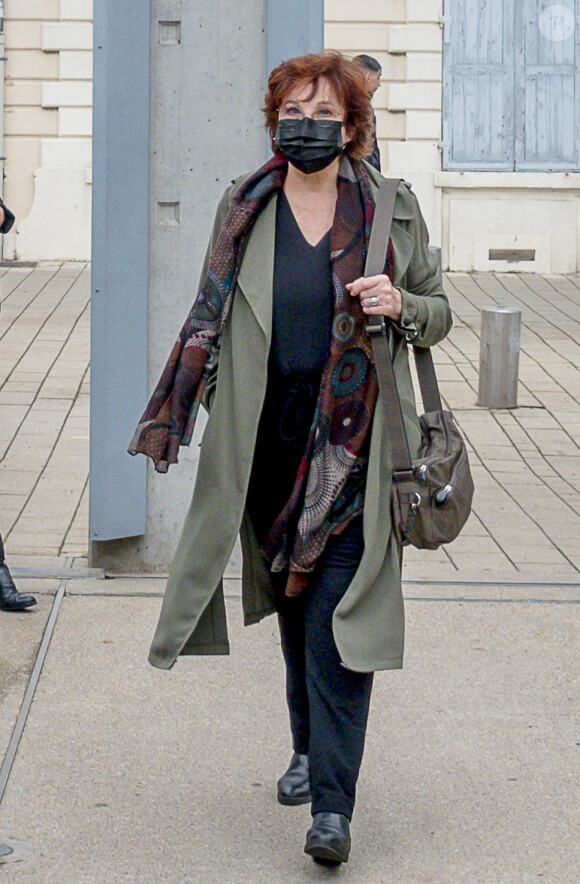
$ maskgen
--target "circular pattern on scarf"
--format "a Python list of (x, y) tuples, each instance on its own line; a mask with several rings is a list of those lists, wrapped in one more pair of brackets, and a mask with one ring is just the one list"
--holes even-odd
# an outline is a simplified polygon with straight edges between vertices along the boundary
[(324, 463), (324, 458), (321, 464), (318, 459), (313, 459), (310, 465), (305, 495), (305, 507), (312, 513), (317, 513), (323, 509), (325, 499), (330, 497), (330, 483), (324, 471), (321, 467)]
[(347, 450), (341, 447), (330, 446), (317, 457), (313, 459), (310, 465), (305, 497), (303, 518), (307, 531), (311, 531), (315, 527), (319, 525), (326, 515), (356, 460)]
[(365, 381), (368, 369), (369, 362), (367, 357), (363, 350), (359, 348), (354, 348), (349, 350), (343, 355), (333, 371), (332, 378), (332, 389), (336, 397), (341, 398), (350, 395), (358, 389)]
[(345, 445), (367, 426), (369, 418), (368, 410), (365, 405), (361, 400), (356, 399), (342, 402), (335, 409), (329, 438), (332, 445)]
[(199, 295), (193, 310), (193, 317), (199, 320), (209, 322), (214, 321), (219, 317), (222, 307), (222, 298), (219, 290), (211, 280), (208, 280)]
[(352, 336), (354, 329), (354, 319), (349, 313), (342, 313), (335, 317), (333, 328), (333, 336), (343, 344), (349, 341)]

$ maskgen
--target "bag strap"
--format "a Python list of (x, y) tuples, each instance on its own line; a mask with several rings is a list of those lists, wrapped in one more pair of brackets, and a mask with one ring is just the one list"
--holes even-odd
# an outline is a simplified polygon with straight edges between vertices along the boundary
[(422, 348), (413, 346), (413, 350), (419, 383), (421, 395), (425, 412), (441, 411), (443, 406), (441, 399), (436, 375), (432, 355), (430, 348)]
[[(385, 429), (391, 445), (394, 473), (404, 480), (413, 469), (394, 372), (392, 360), (388, 344), (389, 330), (383, 315), (372, 315), (367, 318), (366, 331), (371, 340), (379, 385), (384, 400), (385, 418)], [(383, 274), (385, 265), (397, 191), (401, 179), (382, 178), (378, 193), (365, 266), (365, 276)], [(430, 348), (413, 347), (422, 399), (425, 411), (440, 411), (442, 406)]]

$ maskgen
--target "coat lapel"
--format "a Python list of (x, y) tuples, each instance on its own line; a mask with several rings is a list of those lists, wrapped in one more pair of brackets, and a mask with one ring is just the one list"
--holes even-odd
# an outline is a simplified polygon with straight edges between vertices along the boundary
[[(248, 241), (238, 278), (238, 285), (252, 310), (269, 343), (271, 339), (272, 321), (272, 301), (277, 195), (274, 195), (256, 221)], [(407, 232), (405, 223), (413, 217), (412, 209), (404, 204), (403, 200), (397, 198), (395, 206), (391, 235), (395, 257), (395, 286), (401, 283), (410, 262), (414, 247), (414, 238)], [(375, 196), (379, 189), (375, 186)]]
[(238, 278), (238, 286), (249, 305), (266, 337), (267, 341), (271, 341), (272, 325), (272, 300), (277, 196), (274, 195), (256, 220), (246, 247)]

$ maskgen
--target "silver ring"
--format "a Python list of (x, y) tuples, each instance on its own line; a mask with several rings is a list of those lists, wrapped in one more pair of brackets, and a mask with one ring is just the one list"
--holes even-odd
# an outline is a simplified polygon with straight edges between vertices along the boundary
[(373, 307), (377, 306), (379, 303), (379, 298), (376, 296), (372, 296), (366, 300), (368, 305)]

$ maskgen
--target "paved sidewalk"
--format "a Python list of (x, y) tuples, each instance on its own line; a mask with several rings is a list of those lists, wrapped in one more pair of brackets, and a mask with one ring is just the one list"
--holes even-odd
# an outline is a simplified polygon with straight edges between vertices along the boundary
[(12, 564), (34, 567), (64, 566), (68, 558), (86, 566), (88, 528), (88, 467), (89, 445), (90, 271), (88, 265), (78, 263), (56, 264), (45, 262), (33, 268), (0, 269), (0, 497), (0, 526)]
[[(165, 582), (160, 577), (87, 577), (89, 269), (85, 264), (45, 264), (0, 270), (0, 527), (20, 590), (36, 592), (39, 606), (21, 615), (0, 613), (0, 845), (22, 841), (22, 863), (0, 855), (0, 880), (30, 884), (295, 884), (339, 879), (359, 884), (576, 884), (580, 881), (578, 688), (580, 573), (580, 278), (503, 274), (445, 274), (456, 327), (435, 355), (444, 398), (467, 436), (476, 484), (475, 511), (460, 539), (442, 551), (405, 554), (407, 645), (404, 671), (377, 675), (353, 830), (352, 860), (336, 874), (315, 865), (302, 852), (309, 808), (283, 808), (276, 804), (274, 786), (289, 756), (281, 656), (274, 618), (246, 630), (240, 623), (239, 579), (225, 583), (233, 656), (180, 660), (170, 674), (151, 669), (145, 661)], [(489, 412), (476, 407), (480, 308), (495, 303), (521, 307), (524, 320), (518, 409)]]
[[(454, 315), (454, 330), (434, 352), (444, 399), (454, 412), (468, 440), (476, 486), (474, 513), (458, 541), (434, 553), (407, 552), (404, 565), (407, 579), (439, 579), (576, 580), (580, 574), (580, 350), (580, 277), (543, 277), (531, 275), (451, 273), (445, 280)], [(41, 264), (35, 268), (1, 269), (0, 360), (0, 520), (11, 561), (17, 566), (86, 565), (88, 527), (89, 269), (85, 264)], [(518, 409), (489, 411), (476, 407), (479, 351), (479, 311), (483, 305), (506, 303), (522, 309), (523, 327)]]
[[(290, 756), (281, 656), (274, 618), (246, 630), (241, 625), (239, 599), (228, 599), (232, 656), (181, 660), (169, 674), (148, 667), (145, 656), (158, 611), (162, 581), (117, 580), (70, 583), (0, 811), (0, 835), (24, 840), (35, 852), (31, 861), (0, 867), (0, 881), (17, 884), (297, 884), (335, 880), (365, 884), (578, 884), (580, 873), (578, 817), (578, 735), (572, 726), (577, 706), (578, 605), (498, 601), (493, 591), (479, 587), (480, 601), (436, 600), (407, 602), (407, 651), (404, 671), (377, 674), (353, 828), (351, 862), (337, 874), (316, 866), (302, 853), (310, 808), (278, 806), (274, 787)], [(0, 642), (16, 625), (21, 639), (31, 617), (6, 619), (0, 620)], [(3, 720), (7, 701), (0, 701)]]
[[(580, 568), (580, 349), (580, 277), (543, 277), (525, 274), (446, 274), (446, 285), (456, 325), (437, 355), (444, 397), (469, 440), (476, 487), (474, 514), (462, 535), (439, 555), (461, 574), (467, 571), (507, 579), (548, 580), (577, 580)], [(480, 308), (497, 303), (521, 308), (523, 324), (518, 409), (489, 411), (476, 408), (478, 373)]]

